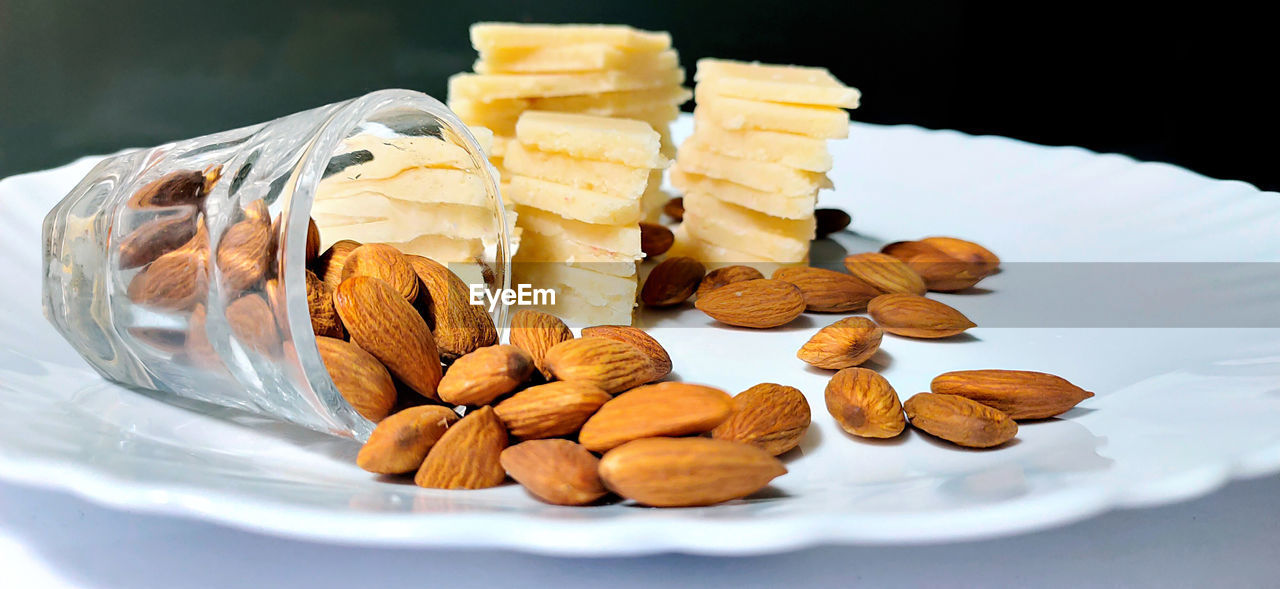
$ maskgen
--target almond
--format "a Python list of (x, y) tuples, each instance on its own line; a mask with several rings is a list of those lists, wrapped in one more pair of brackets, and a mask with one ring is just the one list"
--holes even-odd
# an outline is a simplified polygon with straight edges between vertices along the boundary
[(582, 329), (582, 337), (601, 337), (630, 344), (641, 350), (649, 358), (653, 371), (648, 380), (649, 382), (660, 380), (672, 371), (672, 362), (670, 356), (660, 343), (649, 334), (635, 327), (615, 325), (589, 327)]
[(346, 333), (334, 306), (332, 294), (334, 289), (318, 277), (314, 272), (306, 270), (306, 278), (307, 300), (313, 331), (316, 335), (341, 339), (345, 339)]
[(384, 244), (365, 244), (351, 251), (343, 263), (342, 279), (346, 280), (354, 276), (367, 276), (377, 278), (390, 285), (408, 302), (413, 302), (417, 297), (420, 286), (418, 277), (408, 259), (392, 246)]
[(869, 315), (884, 331), (900, 336), (931, 339), (942, 338), (957, 335), (977, 325), (960, 312), (942, 303), (920, 296), (908, 294), (886, 294), (872, 300), (868, 308)]
[(657, 223), (639, 222), (641, 245), (641, 249), (647, 258), (652, 258), (666, 253), (672, 246), (674, 242), (674, 233), (666, 227)]
[(571, 435), (579, 431), (584, 423), (605, 403), (612, 399), (611, 395), (591, 384), (580, 382), (559, 381), (527, 388), (504, 400), (493, 408), (512, 436), (523, 439), (537, 439)]
[(533, 360), (536, 367), (547, 378), (551, 378), (551, 373), (545, 368), (544, 359), (547, 351), (559, 343), (573, 339), (573, 333), (563, 321), (553, 315), (531, 310), (520, 310), (512, 315), (509, 338), (510, 343), (524, 350)]
[(501, 453), (500, 461), (507, 474), (540, 500), (557, 505), (583, 505), (593, 502), (607, 493), (599, 477), (598, 468), (599, 460), (583, 447), (569, 440), (556, 439), (526, 441), (508, 448)]
[(636, 347), (624, 342), (598, 337), (585, 337), (560, 343), (548, 350), (543, 361), (544, 367), (557, 379), (567, 381), (586, 382), (612, 394), (646, 383), (655, 371), (645, 353)]
[(723, 422), (730, 414), (733, 408), (731, 397), (721, 390), (705, 386), (674, 382), (665, 382), (635, 388), (607, 402), (584, 424), (579, 433), (579, 442), (591, 451), (605, 451), (632, 440), (660, 436), (677, 436), (707, 432)]
[(204, 302), (208, 289), (208, 237), (202, 222), (192, 238), (180, 248), (162, 255), (132, 278), (127, 289), (127, 296), (136, 304), (170, 310), (186, 310)]
[(798, 287), (785, 281), (766, 279), (758, 279), (733, 283), (710, 292), (696, 301), (695, 306), (709, 316), (723, 323), (736, 326), (754, 328), (769, 328), (785, 325), (803, 313), (805, 306), (804, 297)]
[(884, 331), (872, 321), (862, 317), (849, 317), (836, 322), (821, 329), (804, 344), (797, 353), (798, 358), (811, 365), (819, 368), (836, 370), (858, 366), (872, 357), (878, 351)]
[(437, 400), (437, 387), (441, 377), (442, 369), (434, 339), (425, 322), (413, 307), (401, 296), (400, 292), (381, 280), (367, 276), (354, 276), (343, 281), (334, 292), (335, 307), (353, 342), (378, 359), (395, 376), (424, 397)]
[(958, 395), (919, 393), (908, 399), (904, 405), (908, 418), (913, 426), (934, 436), (964, 447), (985, 448), (1001, 445), (1016, 436), (1018, 427), (1014, 420), (999, 410)]
[(905, 293), (923, 295), (927, 290), (924, 280), (904, 262), (886, 254), (869, 252), (846, 256), (844, 260), (845, 267), (852, 276), (883, 293)]
[(418, 470), (432, 447), (436, 444), (450, 426), (458, 420), (457, 414), (449, 408), (435, 405), (421, 405), (402, 410), (380, 421), (357, 455), (357, 465), (367, 471), (380, 474), (401, 474)]
[(225, 312), (230, 331), (241, 345), (260, 354), (271, 356), (278, 355), (281, 349), (282, 338), (277, 326), (275, 314), (262, 294), (256, 293), (246, 293), (239, 297), (228, 305)]
[(881, 375), (872, 370), (860, 368), (848, 368), (838, 371), (829, 382), (825, 390), (825, 399), (828, 411), (844, 431), (855, 436), (874, 438), (891, 438), (901, 434), (906, 425), (902, 406), (895, 390)]
[(677, 197), (668, 201), (663, 208), (663, 212), (670, 218), (677, 222), (682, 221), (684, 212), (683, 199), (682, 197)]
[(272, 239), (269, 222), (254, 218), (238, 222), (229, 227), (223, 235), (217, 247), (216, 264), (221, 274), (221, 280), (224, 287), (228, 292), (238, 292), (250, 288), (266, 277), (274, 257), (275, 249), (271, 247)]
[(706, 438), (651, 438), (632, 441), (608, 452), (600, 461), (599, 474), (606, 487), (624, 497), (653, 507), (705, 506), (748, 496), (767, 486), (773, 479), (786, 473), (786, 469), (779, 460), (752, 445)]
[(705, 296), (708, 292), (732, 283), (765, 278), (759, 270), (753, 267), (742, 265), (731, 265), (722, 267), (709, 272), (704, 277), (696, 292), (697, 297)]
[(951, 292), (970, 288), (998, 267), (1000, 261), (991, 252), (974, 243), (948, 237), (931, 237), (920, 241), (891, 243), (885, 246), (881, 251), (904, 261), (924, 279), (929, 290)]
[(973, 242), (951, 237), (934, 236), (921, 239), (921, 243), (931, 246), (956, 259), (977, 265), (980, 273), (984, 275), (988, 275), (996, 271), (1001, 263), (999, 257), (985, 247)]
[(143, 186), (132, 194), (127, 204), (131, 208), (138, 209), (183, 206), (202, 206), (208, 192), (218, 177), (221, 167), (216, 167), (204, 172), (193, 170), (183, 170), (172, 172)]
[(332, 287), (336, 288), (341, 283), (343, 267), (349, 254), (363, 244), (352, 240), (341, 240), (334, 243), (317, 258), (310, 266), (317, 276)]
[(316, 336), (316, 342), (318, 351), (333, 383), (345, 400), (362, 416), (377, 423), (390, 413), (397, 400), (396, 386), (389, 372), (376, 358), (355, 344), (335, 338)]
[(492, 318), (484, 308), (470, 303), (469, 286), (445, 266), (422, 256), (411, 255), (406, 257), (428, 294), (419, 298), (419, 307), (424, 307), (429, 316), (428, 323), (433, 326), (433, 331), (442, 359), (452, 360), (475, 350), (496, 344), (498, 340), (498, 334)]
[(451, 365), (439, 383), (438, 393), (442, 401), (457, 405), (481, 405), (489, 403), (499, 396), (511, 392), (531, 375), (534, 368), (531, 358), (520, 348), (509, 345), (497, 345), (479, 349), (462, 356)]
[(806, 433), (811, 421), (811, 410), (803, 394), (797, 388), (771, 383), (763, 383), (754, 386), (734, 396), (732, 414), (712, 431), (713, 438), (755, 445), (772, 456), (781, 455), (797, 446)]
[(187, 206), (155, 218), (141, 225), (128, 234), (121, 242), (119, 248), (119, 268), (128, 269), (143, 266), (152, 262), (162, 255), (180, 247), (191, 239), (197, 232), (197, 212), (195, 207)]
[(455, 424), (448, 428), (427, 455), (415, 477), (415, 483), (421, 487), (447, 489), (478, 489), (498, 486), (505, 480), (506, 474), (500, 462), (501, 453), (507, 446), (507, 432), (490, 407), (486, 406), (467, 414)]
[(849, 214), (841, 209), (827, 208), (823, 208), (814, 210), (815, 224), (815, 239), (821, 239), (844, 229), (850, 224), (852, 220)]
[(918, 255), (908, 260), (907, 264), (921, 276), (929, 290), (937, 292), (954, 292), (971, 288), (984, 278), (986, 274), (980, 272), (978, 265), (961, 261), (941, 253)]
[(857, 312), (865, 310), (869, 301), (883, 293), (850, 275), (826, 269), (807, 267), (783, 267), (775, 271), (772, 278), (793, 284), (799, 288), (804, 297), (807, 312)]
[(321, 239), (318, 227), (314, 219), (309, 218), (307, 235), (305, 245), (305, 260), (308, 265), (320, 256)]
[(969, 370), (944, 373), (932, 380), (931, 389), (933, 393), (959, 395), (1000, 410), (1015, 420), (1042, 419), (1056, 416), (1069, 410), (1095, 394), (1079, 387), (1058, 376), (1039, 372), (1012, 370)]
[(640, 293), (640, 299), (646, 305), (652, 307), (664, 307), (678, 305), (694, 294), (705, 273), (705, 267), (698, 261), (692, 258), (683, 256), (674, 256), (664, 260), (655, 266), (646, 278)]

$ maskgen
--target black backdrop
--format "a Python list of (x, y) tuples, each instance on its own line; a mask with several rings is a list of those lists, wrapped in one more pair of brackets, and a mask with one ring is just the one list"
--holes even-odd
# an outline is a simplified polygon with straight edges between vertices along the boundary
[(1274, 86), (1280, 47), (1262, 14), (1235, 13), (1213, 5), (1177, 10), (1171, 2), (1145, 10), (1067, 3), (1022, 3), (1013, 8), (986, 3), (890, 1), (802, 2), (743, 0), (728, 3), (546, 0), (530, 3), (475, 0), (447, 2), (348, 0), (307, 2), (183, 0), (0, 0), (0, 176), (60, 164), (79, 155), (153, 144), (257, 122), (383, 87), (417, 88), (444, 99), (446, 76), (469, 68), (475, 56), (467, 41), (467, 24), (481, 19), (545, 22), (612, 22), (670, 31), (687, 69), (701, 55), (825, 66), (864, 92), (864, 104), (852, 118), (874, 123), (904, 123), (1010, 136), (1046, 144), (1070, 144), (1180, 164), (1213, 177), (1247, 180), (1270, 190), (1280, 189)]

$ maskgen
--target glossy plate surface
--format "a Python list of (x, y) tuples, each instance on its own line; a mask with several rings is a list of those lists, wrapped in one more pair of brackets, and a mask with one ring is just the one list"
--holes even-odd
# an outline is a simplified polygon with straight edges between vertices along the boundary
[(885, 242), (941, 234), (975, 239), (1003, 256), (1005, 271), (984, 281), (975, 293), (938, 295), (981, 325), (956, 341), (928, 342), (886, 337), (877, 365), (904, 398), (922, 390), (937, 373), (964, 368), (1021, 368), (1057, 373), (1098, 394), (1062, 418), (1023, 425), (1016, 443), (995, 451), (963, 451), (910, 431), (900, 440), (876, 443), (848, 439), (829, 418), (821, 397), (828, 373), (806, 368), (793, 354), (813, 331), (837, 318), (809, 314), (784, 329), (762, 332), (722, 328), (695, 310), (646, 315), (642, 321), (671, 352), (678, 378), (738, 391), (760, 382), (782, 382), (804, 390), (813, 408), (814, 424), (800, 450), (785, 457), (790, 472), (758, 497), (710, 508), (657, 510), (618, 504), (582, 509), (541, 505), (514, 485), (482, 491), (445, 492), (378, 480), (354, 467), (355, 443), (216, 408), (179, 406), (102, 381), (46, 323), (40, 312), (40, 223), (46, 211), (90, 169), (95, 159), (0, 181), (0, 269), (7, 290), (0, 308), (0, 477), (66, 490), (112, 506), (206, 519), (264, 532), (317, 540), (378, 545), (505, 548), (564, 555), (615, 555), (677, 551), (714, 554), (757, 554), (822, 543), (913, 543), (988, 537), (1062, 524), (1119, 507), (1151, 505), (1203, 495), (1233, 478), (1280, 471), (1280, 279), (1280, 196), (1237, 182), (1211, 180), (1176, 167), (1072, 148), (1047, 148), (1008, 139), (920, 129), (854, 124), (850, 140), (834, 142), (836, 190), (823, 195), (823, 205), (842, 207), (855, 215), (851, 230), (815, 245), (814, 264), (837, 265), (845, 252), (874, 250)]

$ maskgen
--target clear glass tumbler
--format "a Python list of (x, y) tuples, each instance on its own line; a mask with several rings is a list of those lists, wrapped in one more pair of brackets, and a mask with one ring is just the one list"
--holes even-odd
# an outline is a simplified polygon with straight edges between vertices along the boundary
[[(509, 288), (508, 226), (493, 170), (473, 133), (441, 103), (424, 94), (406, 90), (384, 90), (257, 125), (107, 157), (47, 215), (44, 225), (44, 307), (47, 318), (92, 366), (108, 379), (181, 397), (246, 410), (342, 436), (364, 439), (374, 426), (341, 397), (321, 360), (309, 313), (305, 269), (320, 247), (310, 229), (312, 210), (321, 181), (354, 164), (367, 164), (378, 156), (348, 150), (354, 137), (438, 139), (461, 148), (463, 171), (477, 176), (493, 223), (483, 251), (473, 257), (487, 289)], [(500, 305), (491, 314), (500, 333), (506, 326), (506, 308)]]

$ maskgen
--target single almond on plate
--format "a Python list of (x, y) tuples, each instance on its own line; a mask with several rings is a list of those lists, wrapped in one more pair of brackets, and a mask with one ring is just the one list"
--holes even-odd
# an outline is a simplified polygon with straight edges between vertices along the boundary
[(492, 318), (483, 306), (470, 304), (470, 287), (445, 266), (422, 256), (411, 255), (406, 257), (425, 289), (427, 294), (419, 296), (419, 307), (424, 307), (443, 360), (452, 360), (477, 349), (497, 344), (498, 334)]
[(732, 283), (765, 278), (759, 270), (751, 266), (739, 265), (723, 266), (709, 272), (704, 277), (696, 292), (698, 298), (713, 290)]
[(380, 474), (401, 474), (418, 470), (432, 447), (436, 444), (450, 426), (458, 420), (458, 416), (451, 408), (435, 405), (421, 405), (402, 410), (380, 421), (357, 455), (357, 465), (367, 471)]
[(903, 408), (896, 392), (886, 379), (874, 371), (861, 368), (846, 368), (836, 373), (829, 382), (825, 390), (825, 400), (829, 412), (844, 431), (855, 436), (874, 438), (892, 438), (902, 433), (906, 425), (903, 415)]
[(972, 287), (983, 278), (995, 271), (999, 264), (999, 259), (988, 250), (975, 243), (948, 237), (932, 237), (919, 241), (890, 243), (883, 248), (882, 252), (900, 259), (922, 276), (929, 290), (944, 292), (954, 292)]
[(1094, 396), (1092, 392), (1087, 391), (1058, 376), (1041, 372), (995, 369), (958, 371), (945, 373), (933, 379), (930, 390), (935, 393), (959, 395), (1000, 410), (1015, 420), (1042, 419), (1056, 416), (1071, 409), (1084, 400)]
[(186, 243), (177, 249), (160, 256), (133, 277), (127, 288), (127, 297), (136, 304), (168, 310), (187, 310), (203, 303), (207, 295), (208, 287), (208, 238), (202, 222), (195, 235)]
[(272, 236), (268, 220), (248, 219), (234, 224), (225, 231), (217, 247), (216, 264), (221, 274), (222, 283), (229, 292), (238, 292), (249, 288), (256, 284), (266, 276), (274, 258), (275, 250), (272, 246)]
[(562, 439), (547, 439), (526, 441), (507, 448), (501, 453), (500, 461), (507, 474), (540, 500), (557, 505), (583, 505), (593, 502), (607, 493), (600, 479), (598, 468), (599, 460), (582, 446), (571, 441)]
[(627, 343), (601, 337), (584, 337), (562, 342), (548, 350), (543, 360), (543, 365), (555, 379), (589, 383), (611, 394), (646, 383), (655, 372), (647, 355), (637, 347)]
[(702, 263), (692, 258), (683, 256), (673, 256), (662, 261), (653, 268), (645, 280), (640, 292), (640, 299), (645, 305), (653, 307), (664, 307), (678, 305), (694, 294), (706, 271)]
[(849, 273), (855, 278), (883, 293), (905, 293), (923, 295), (928, 290), (922, 277), (904, 262), (886, 254), (869, 252), (845, 256), (844, 264)]
[(551, 373), (545, 368), (544, 359), (547, 352), (556, 345), (574, 338), (573, 333), (563, 321), (553, 315), (531, 310), (520, 310), (512, 315), (509, 338), (510, 343), (524, 350), (533, 360), (536, 367), (547, 378), (551, 378)]
[(351, 240), (340, 240), (332, 245), (310, 264), (310, 268), (326, 283), (335, 288), (341, 283), (343, 268), (346, 259), (352, 251), (360, 247), (361, 243)]
[(823, 208), (814, 210), (815, 226), (815, 239), (821, 239), (844, 229), (850, 224), (852, 220), (849, 214), (841, 209), (829, 208)]
[(733, 283), (710, 292), (696, 301), (695, 306), (709, 316), (723, 323), (736, 326), (761, 329), (781, 326), (790, 322), (804, 312), (806, 306), (804, 296), (798, 287), (785, 281), (768, 279), (759, 279)]
[(448, 428), (428, 453), (414, 479), (417, 485), (429, 488), (452, 489), (478, 489), (498, 486), (505, 480), (506, 474), (500, 462), (500, 457), (508, 442), (507, 432), (490, 407), (486, 406), (467, 413), (462, 419)]
[(733, 411), (726, 420), (712, 430), (712, 436), (717, 439), (754, 445), (773, 456), (781, 455), (797, 446), (805, 435), (811, 422), (811, 413), (809, 405), (803, 394), (797, 388), (771, 383), (761, 383), (733, 396)]
[(408, 259), (393, 246), (375, 243), (362, 245), (350, 252), (343, 264), (342, 275), (343, 280), (356, 276), (367, 276), (379, 279), (388, 284), (408, 302), (412, 302), (416, 299), (420, 286), (419, 279)]
[(583, 328), (581, 333), (583, 337), (602, 337), (630, 344), (636, 347), (646, 354), (650, 360), (653, 371), (648, 380), (652, 382), (659, 380), (671, 372), (672, 368), (672, 361), (668, 353), (659, 342), (643, 330), (630, 326), (606, 325)]
[(860, 365), (872, 357), (878, 351), (884, 331), (872, 321), (862, 317), (849, 317), (822, 328), (803, 345), (797, 353), (798, 358), (815, 367), (836, 370)]
[(306, 270), (306, 279), (307, 299), (312, 328), (315, 335), (341, 339), (345, 339), (346, 333), (334, 306), (332, 294), (334, 289), (318, 277), (314, 272)]
[(707, 506), (748, 496), (767, 486), (773, 479), (786, 473), (786, 469), (778, 459), (752, 445), (708, 438), (677, 438), (657, 437), (631, 441), (606, 453), (599, 463), (599, 474), (606, 487), (621, 496), (653, 507)]
[(793, 284), (799, 288), (804, 297), (807, 312), (831, 312), (836, 313), (864, 311), (869, 301), (882, 293), (869, 285), (847, 274), (826, 269), (807, 267), (783, 267), (775, 271), (772, 278)]
[(928, 339), (942, 338), (957, 335), (977, 325), (951, 306), (920, 296), (908, 294), (886, 294), (872, 300), (868, 307), (868, 311), (872, 319), (886, 332), (901, 336)]
[(459, 358), (451, 365), (439, 383), (438, 392), (440, 399), (448, 403), (458, 405), (486, 405), (501, 395), (511, 392), (531, 375), (534, 369), (532, 359), (520, 348), (509, 345), (497, 345), (478, 349)]
[(652, 258), (666, 253), (674, 243), (674, 233), (666, 227), (657, 223), (639, 222), (641, 242), (641, 249), (647, 258)]
[(380, 279), (358, 275), (344, 280), (334, 292), (335, 307), (353, 342), (379, 360), (396, 377), (423, 396), (438, 401), (437, 387), (442, 375), (442, 369), (434, 339), (424, 320), (396, 289)]
[(982, 275), (988, 275), (997, 270), (1000, 264), (1000, 258), (986, 248), (973, 242), (951, 237), (936, 236), (924, 238), (920, 242), (936, 248), (956, 259), (970, 263), (977, 264)]
[(387, 416), (395, 405), (397, 398), (396, 386), (388, 370), (373, 356), (355, 344), (331, 337), (317, 336), (316, 343), (321, 358), (335, 386), (346, 401), (362, 416), (371, 421), (378, 422)]
[(996, 409), (961, 396), (955, 395), (928, 393), (919, 393), (907, 400), (904, 407), (912, 426), (932, 435), (964, 447), (985, 448), (1001, 445), (1016, 436), (1018, 429), (1016, 422), (1006, 414)]
[(670, 218), (677, 222), (682, 221), (684, 212), (683, 197), (677, 197), (668, 201), (663, 208), (663, 212)]
[(605, 451), (635, 439), (659, 436), (677, 436), (708, 432), (728, 418), (733, 408), (731, 397), (723, 391), (711, 387), (677, 382), (664, 382), (635, 388), (608, 401), (583, 425), (579, 434), (579, 442), (591, 451)]
[(537, 439), (571, 435), (579, 431), (584, 423), (613, 397), (594, 385), (584, 382), (558, 381), (526, 388), (494, 406), (494, 411), (513, 437), (524, 439)]

